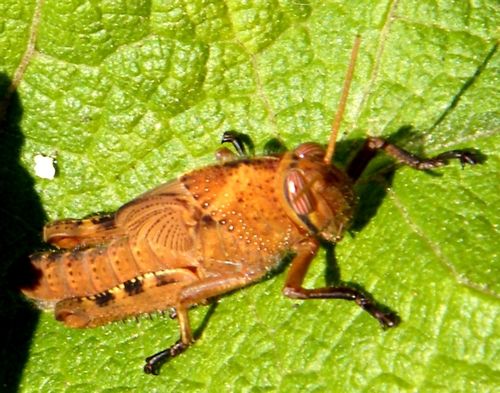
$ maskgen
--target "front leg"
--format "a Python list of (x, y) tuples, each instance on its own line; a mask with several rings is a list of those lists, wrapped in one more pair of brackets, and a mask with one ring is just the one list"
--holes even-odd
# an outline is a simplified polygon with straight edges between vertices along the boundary
[(283, 292), (287, 296), (296, 299), (306, 300), (309, 299), (340, 299), (353, 301), (359, 306), (375, 318), (385, 328), (393, 327), (397, 325), (398, 319), (396, 315), (382, 311), (374, 302), (361, 292), (352, 288), (343, 286), (335, 287), (327, 287), (312, 289), (303, 288), (302, 284), (311, 262), (316, 254), (319, 247), (318, 240), (310, 239), (300, 245), (290, 267)]
[(383, 151), (388, 155), (394, 158), (399, 162), (409, 166), (417, 170), (427, 170), (436, 168), (447, 164), (450, 159), (458, 159), (463, 167), (467, 164), (472, 165), (482, 162), (483, 158), (481, 154), (475, 151), (463, 150), (453, 150), (444, 152), (432, 158), (421, 158), (379, 137), (368, 137), (365, 142), (362, 148), (350, 163), (347, 169), (348, 175), (354, 180), (358, 179), (364, 170), (379, 151)]

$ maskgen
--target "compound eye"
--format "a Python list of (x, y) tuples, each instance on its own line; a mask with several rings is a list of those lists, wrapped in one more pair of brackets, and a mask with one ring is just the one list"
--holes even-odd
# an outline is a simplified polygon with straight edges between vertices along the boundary
[(287, 201), (296, 214), (302, 216), (310, 214), (314, 209), (314, 198), (306, 181), (302, 173), (296, 169), (290, 169), (285, 177), (284, 190), (285, 196)]
[(312, 142), (307, 142), (300, 145), (294, 150), (294, 154), (299, 158), (305, 158), (323, 160), (325, 155), (325, 149), (319, 144)]

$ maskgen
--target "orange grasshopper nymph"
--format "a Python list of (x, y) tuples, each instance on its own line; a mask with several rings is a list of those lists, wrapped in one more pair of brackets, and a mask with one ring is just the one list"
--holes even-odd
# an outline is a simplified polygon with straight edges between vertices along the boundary
[(303, 143), (293, 150), (283, 154), (249, 158), (244, 155), (245, 142), (238, 133), (226, 133), (222, 141), (232, 143), (241, 156), (237, 156), (224, 149), (219, 152), (219, 163), (187, 173), (142, 195), (121, 207), (114, 213), (81, 220), (71, 219), (59, 220), (44, 226), (43, 239), (59, 249), (32, 255), (31, 262), (38, 275), (37, 283), (22, 289), (27, 296), (42, 302), (55, 302), (55, 318), (68, 326), (78, 328), (93, 327), (139, 314), (174, 308), (180, 328), (180, 340), (168, 348), (146, 359), (145, 373), (157, 374), (162, 363), (186, 350), (194, 341), (188, 315), (188, 308), (260, 280), (288, 254), (294, 254), (283, 291), (286, 296), (297, 299), (340, 299), (352, 301), (378, 320), (383, 327), (394, 327), (398, 321), (396, 316), (381, 309), (361, 291), (345, 286), (305, 289), (302, 284), (311, 262), (319, 249), (321, 241), (338, 242), (353, 216), (356, 199), (353, 186), (374, 155), (380, 151), (417, 170), (425, 170), (445, 165), (449, 159), (457, 159), (463, 164), (476, 164), (479, 158), (471, 152), (457, 150), (445, 152), (429, 159), (422, 159), (380, 138), (370, 136), (344, 172), (331, 163), (359, 46), (358, 38), (353, 49), (341, 100), (327, 149), (314, 142)]

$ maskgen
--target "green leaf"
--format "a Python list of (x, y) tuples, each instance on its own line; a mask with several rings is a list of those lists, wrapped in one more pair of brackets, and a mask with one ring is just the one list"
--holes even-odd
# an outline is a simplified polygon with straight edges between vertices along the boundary
[[(128, 391), (280, 391), (349, 392), (354, 391), (487, 392), (500, 387), (499, 357), (500, 323), (499, 316), (500, 272), (498, 253), (500, 215), (498, 186), (500, 133), (498, 105), (499, 57), (496, 46), (499, 21), (497, 1), (455, 2), (440, 0), (362, 2), (289, 0), (266, 2), (180, 1), (156, 2), (68, 1), (20, 2), (4, 0), (0, 6), (0, 85), (7, 122), (0, 134), (0, 249), (2, 253), (0, 312), (7, 329), (2, 347), (0, 386), (7, 391), (121, 392)], [(281, 296), (284, 274), (222, 298), (200, 339), (189, 351), (164, 365), (158, 378), (142, 373), (143, 358), (177, 341), (178, 325), (167, 317), (153, 316), (83, 331), (65, 328), (46, 311), (38, 319), (12, 288), (11, 279), (20, 269), (22, 257), (35, 250), (43, 221), (113, 210), (140, 193), (192, 169), (209, 164), (223, 132), (232, 129), (251, 134), (259, 150), (271, 138), (280, 137), (290, 148), (308, 139), (326, 144), (355, 35), (362, 35), (362, 44), (340, 137), (338, 161), (345, 161), (350, 147), (368, 134), (390, 137), (415, 152), (431, 155), (450, 149), (477, 148), (488, 158), (484, 164), (461, 169), (457, 162), (428, 174), (401, 167), (393, 176), (381, 177), (373, 170), (359, 190), (362, 200), (357, 225), (335, 249), (335, 258), (342, 280), (358, 284), (401, 317), (401, 325), (386, 332), (355, 305), (339, 301), (294, 302)], [(318, 287), (336, 275), (332, 255), (319, 254), (306, 282)], [(57, 158), (57, 176), (52, 180), (36, 177), (33, 158), (40, 154)], [(191, 312), (193, 326), (200, 326), (207, 309), (201, 306)], [(11, 82), (19, 86), (14, 94), (8, 93)]]

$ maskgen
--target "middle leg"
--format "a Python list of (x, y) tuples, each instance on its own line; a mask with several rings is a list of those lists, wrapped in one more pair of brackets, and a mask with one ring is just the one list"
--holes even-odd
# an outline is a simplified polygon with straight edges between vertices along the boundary
[(160, 366), (169, 359), (178, 355), (185, 351), (188, 347), (194, 343), (194, 339), (188, 316), (188, 311), (190, 306), (205, 302), (207, 300), (245, 286), (261, 278), (265, 272), (245, 275), (243, 274), (213, 278), (200, 281), (189, 285), (181, 291), (177, 305), (175, 307), (180, 329), (180, 339), (173, 345), (153, 355), (146, 358), (146, 364), (144, 367), (144, 371), (149, 374), (158, 375)]

